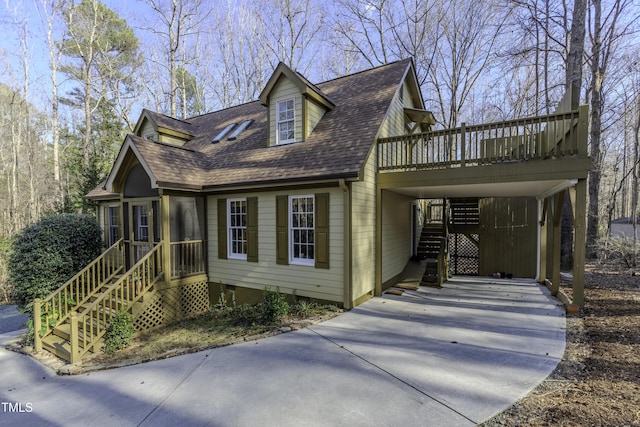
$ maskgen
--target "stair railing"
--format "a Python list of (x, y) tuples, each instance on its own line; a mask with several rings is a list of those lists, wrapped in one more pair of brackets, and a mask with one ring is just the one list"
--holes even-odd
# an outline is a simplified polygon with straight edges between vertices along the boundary
[(445, 238), (443, 238), (440, 243), (440, 247), (438, 255), (437, 264), (437, 281), (439, 286), (442, 286), (445, 281), (447, 280), (448, 276), (448, 271), (446, 255), (447, 251), (447, 242)]
[[(125, 255), (123, 239), (120, 239), (113, 245), (59, 288), (43, 300), (34, 302), (34, 330), (40, 332), (40, 337), (46, 336), (57, 326), (64, 322), (70, 315), (74, 308), (82, 305), (102, 287), (118, 274), (124, 270), (125, 260)], [(35, 316), (37, 304), (39, 315)]]
[(111, 285), (92, 303), (81, 312), (71, 314), (71, 328), (70, 345), (71, 349), (70, 362), (76, 364), (105, 334), (113, 317), (122, 309), (131, 313), (134, 304), (143, 298), (145, 293), (152, 289), (154, 285), (164, 278), (163, 263), (163, 242), (158, 242), (156, 246), (141, 259), (117, 281)]

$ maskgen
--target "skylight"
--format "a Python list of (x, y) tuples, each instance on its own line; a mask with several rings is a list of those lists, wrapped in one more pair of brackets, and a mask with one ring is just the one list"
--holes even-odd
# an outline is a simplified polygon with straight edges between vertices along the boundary
[(235, 140), (240, 134), (252, 124), (253, 120), (245, 120), (240, 124), (228, 138), (229, 141)]
[(224, 128), (212, 141), (212, 143), (217, 143), (221, 141), (234, 127), (237, 124), (233, 123)]

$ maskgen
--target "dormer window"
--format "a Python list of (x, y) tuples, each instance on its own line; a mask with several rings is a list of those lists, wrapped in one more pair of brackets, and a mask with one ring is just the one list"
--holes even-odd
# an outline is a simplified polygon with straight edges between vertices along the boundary
[(277, 101), (277, 144), (285, 144), (295, 142), (295, 103), (294, 99), (287, 99), (289, 100)]

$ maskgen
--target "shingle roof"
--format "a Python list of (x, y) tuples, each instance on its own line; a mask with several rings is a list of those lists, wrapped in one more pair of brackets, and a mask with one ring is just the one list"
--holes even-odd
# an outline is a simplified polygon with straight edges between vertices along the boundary
[[(335, 103), (335, 107), (324, 115), (305, 142), (271, 147), (267, 147), (267, 110), (259, 100), (188, 119), (188, 126), (194, 138), (181, 147), (170, 146), (130, 135), (131, 142), (137, 147), (160, 187), (169, 187), (213, 190), (226, 187), (284, 183), (341, 178), (357, 178), (372, 148), (377, 135), (397, 90), (405, 75), (412, 60), (403, 60), (315, 85)], [(253, 120), (252, 124), (233, 141), (225, 139), (217, 143), (212, 143), (213, 138), (230, 123), (240, 123), (246, 120)], [(152, 118), (162, 117), (169, 118), (155, 113)]]
[(193, 126), (187, 121), (171, 117), (160, 113), (154, 112), (150, 110), (145, 109), (144, 111), (158, 126), (178, 131), (188, 135), (194, 136), (194, 131)]

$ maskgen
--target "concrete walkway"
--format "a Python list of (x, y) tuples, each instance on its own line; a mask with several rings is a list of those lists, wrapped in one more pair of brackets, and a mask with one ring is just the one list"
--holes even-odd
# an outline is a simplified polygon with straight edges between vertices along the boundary
[[(0, 349), (0, 400), (22, 408), (24, 412), (9, 412), (7, 405), (0, 406), (0, 425), (127, 425), (162, 426), (188, 425), (203, 426), (373, 426), (471, 426), (508, 407), (549, 375), (562, 357), (565, 343), (564, 308), (545, 289), (532, 281), (473, 278), (455, 278), (441, 289), (423, 288), (396, 296), (374, 298), (348, 313), (318, 325), (266, 339), (130, 367), (69, 377), (59, 377), (26, 356)], [(6, 342), (15, 332), (0, 334), (0, 343)]]

